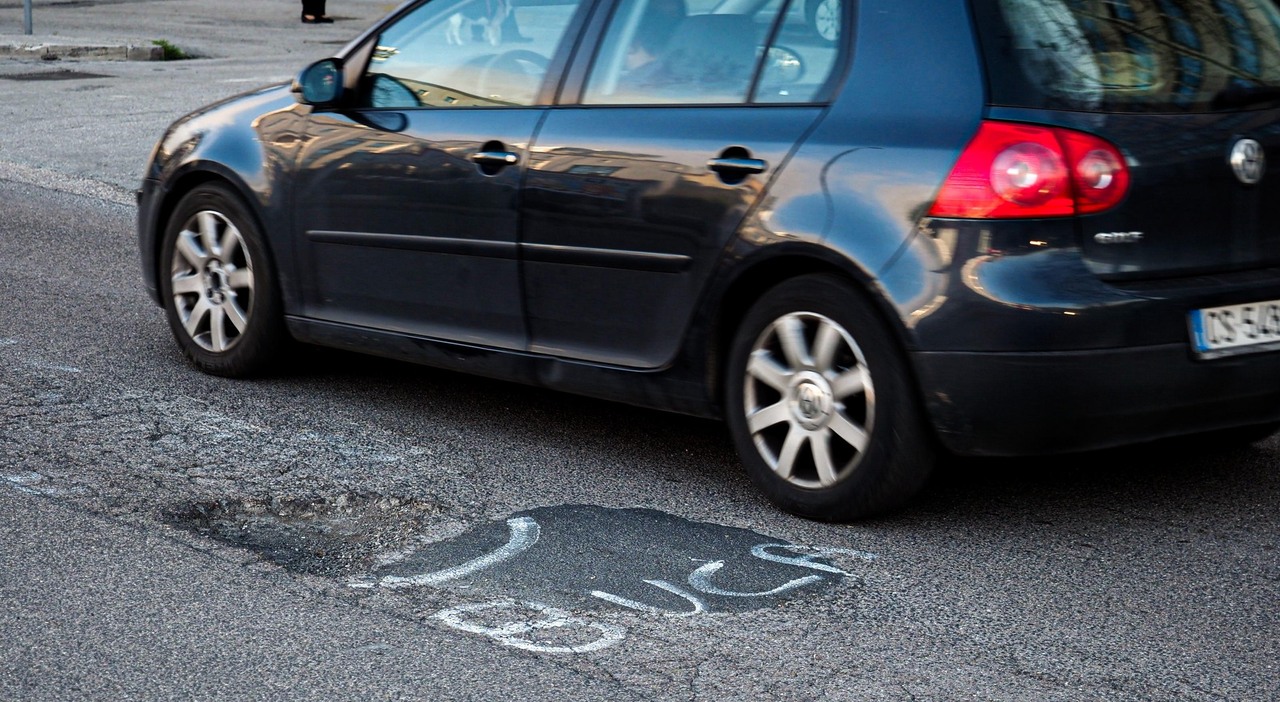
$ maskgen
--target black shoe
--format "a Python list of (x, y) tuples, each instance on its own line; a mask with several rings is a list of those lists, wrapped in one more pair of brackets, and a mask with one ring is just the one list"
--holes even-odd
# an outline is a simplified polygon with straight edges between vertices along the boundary
[(302, 23), (315, 24), (326, 23), (334, 23), (333, 19), (326, 16), (309, 16), (304, 13), (301, 16)]

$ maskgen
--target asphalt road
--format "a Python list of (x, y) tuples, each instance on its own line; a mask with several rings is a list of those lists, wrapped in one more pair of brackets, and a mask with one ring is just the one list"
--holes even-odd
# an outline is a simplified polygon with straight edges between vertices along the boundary
[[(210, 100), (290, 75), (353, 36), (389, 5), (371, 0), (330, 0), (335, 26), (300, 27), (293, 1), (149, 0), (73, 3), (37, 1), (36, 25), (99, 35), (165, 38), (205, 57), (179, 63), (0, 61), (0, 532), (0, 699), (480, 699), (1037, 700), (1280, 700), (1280, 438), (1249, 448), (1202, 441), (1051, 459), (948, 462), (922, 499), (894, 518), (841, 527), (811, 523), (779, 513), (754, 492), (737, 464), (722, 426), (711, 423), (367, 358), (302, 348), (286, 373), (250, 383), (205, 377), (182, 361), (162, 318), (140, 289), (130, 196), (152, 143), (170, 120)], [(0, 29), (20, 14), (20, 3), (0, 1)]]
[(299, 348), (290, 372), (254, 383), (209, 378), (186, 366), (138, 283), (130, 206), (0, 180), (0, 631), (0, 699), (235, 698), (541, 699), (1106, 700), (1266, 700), (1280, 697), (1277, 615), (1280, 590), (1280, 442), (1236, 448), (1184, 444), (1047, 460), (949, 462), (923, 499), (895, 518), (847, 526), (820, 525), (785, 516), (762, 501), (743, 478), (720, 425), (373, 359)]

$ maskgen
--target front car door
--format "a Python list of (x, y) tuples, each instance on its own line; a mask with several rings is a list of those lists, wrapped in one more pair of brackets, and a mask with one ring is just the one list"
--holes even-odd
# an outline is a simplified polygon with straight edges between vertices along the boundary
[(430, 0), (407, 11), (383, 29), (345, 70), (361, 72), (357, 97), (342, 109), (314, 113), (309, 119), (299, 156), (294, 219), (306, 286), (303, 291), (304, 315), (312, 320), (506, 349), (523, 349), (527, 342), (520, 295), (517, 249), (519, 184), (529, 157), (528, 147), (542, 112), (543, 80), (580, 20), (578, 0), (538, 0), (536, 5), (514, 0)]
[(613, 11), (583, 85), (569, 86), (566, 101), (579, 103), (550, 110), (533, 146), (522, 205), (524, 284), (532, 350), (544, 354), (632, 368), (659, 368), (673, 360), (713, 267), (773, 175), (821, 114), (839, 49), (807, 25), (802, 1), (621, 0)]

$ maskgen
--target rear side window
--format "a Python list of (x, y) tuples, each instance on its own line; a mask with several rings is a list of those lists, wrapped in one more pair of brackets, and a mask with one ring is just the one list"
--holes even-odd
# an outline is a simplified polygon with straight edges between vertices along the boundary
[(582, 102), (599, 105), (797, 103), (820, 101), (837, 63), (843, 0), (622, 0), (618, 5), (592, 67)]
[(1280, 16), (1273, 0), (975, 0), (975, 14), (986, 60), (993, 104), (1023, 107), (1118, 112), (1206, 112), (1269, 105), (1280, 102)]

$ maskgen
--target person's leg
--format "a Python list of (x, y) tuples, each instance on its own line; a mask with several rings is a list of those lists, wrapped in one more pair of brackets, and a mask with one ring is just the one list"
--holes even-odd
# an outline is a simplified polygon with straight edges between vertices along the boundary
[(325, 8), (326, 0), (302, 0), (302, 21), (309, 23), (331, 22), (331, 20), (325, 16)]

